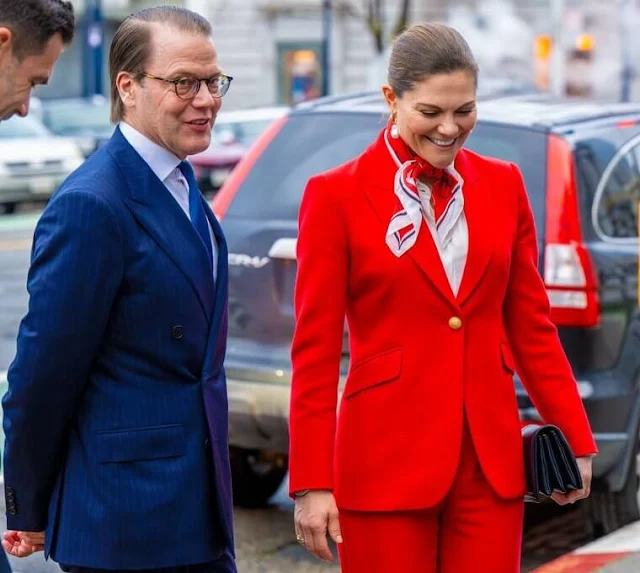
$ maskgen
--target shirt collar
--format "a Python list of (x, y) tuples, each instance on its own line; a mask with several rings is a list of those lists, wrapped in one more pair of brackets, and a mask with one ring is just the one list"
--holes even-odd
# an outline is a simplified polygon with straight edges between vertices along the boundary
[(122, 134), (128, 142), (147, 164), (162, 183), (180, 164), (181, 160), (172, 153), (154, 142), (122, 120), (119, 125)]

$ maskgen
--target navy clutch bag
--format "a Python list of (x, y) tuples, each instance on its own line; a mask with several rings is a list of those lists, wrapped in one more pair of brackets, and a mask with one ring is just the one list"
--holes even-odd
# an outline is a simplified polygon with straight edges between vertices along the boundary
[(583, 485), (581, 475), (574, 454), (560, 429), (553, 425), (526, 425), (522, 430), (525, 468), (527, 481), (527, 492), (525, 496), (525, 501), (539, 503), (543, 495), (549, 497), (554, 491), (566, 493), (572, 490), (582, 489)]

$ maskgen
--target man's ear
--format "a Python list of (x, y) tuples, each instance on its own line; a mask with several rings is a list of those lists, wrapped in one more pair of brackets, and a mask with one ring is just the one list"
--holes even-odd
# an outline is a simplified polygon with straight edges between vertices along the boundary
[(119, 73), (116, 79), (116, 87), (124, 106), (128, 108), (135, 107), (137, 94), (137, 83), (133, 75), (129, 72), (123, 72), (125, 71)]
[(12, 32), (9, 28), (0, 26), (0, 59), (4, 59), (7, 56), (12, 54), (13, 44), (13, 36)]

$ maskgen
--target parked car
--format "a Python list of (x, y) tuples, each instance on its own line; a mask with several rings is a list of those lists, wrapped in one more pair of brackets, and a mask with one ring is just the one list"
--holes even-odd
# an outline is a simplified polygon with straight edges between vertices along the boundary
[(221, 112), (217, 118), (213, 129), (211, 144), (207, 150), (190, 157), (202, 193), (210, 194), (214, 193), (220, 188), (235, 166), (254, 142), (273, 121), (285, 115), (289, 108), (284, 106)]
[[(600, 451), (594, 462), (594, 491), (588, 503), (583, 504), (593, 530), (605, 533), (640, 517), (638, 452), (640, 431), (640, 312), (638, 308), (638, 203), (640, 199), (640, 105), (600, 105), (522, 96), (480, 101), (478, 123), (466, 146), (476, 152), (516, 163), (523, 172), (537, 226), (540, 257), (539, 267), (547, 287), (554, 320), (575, 374)], [(293, 300), (298, 207), (308, 177), (346, 161), (358, 154), (373, 140), (386, 121), (386, 111), (378, 93), (365, 96), (327, 98), (299, 106), (266, 130), (239, 164), (212, 203), (226, 233), (230, 254), (229, 337), (226, 367), (229, 383), (230, 435), (236, 502), (245, 506), (263, 503), (276, 490), (287, 471), (290, 345), (294, 327)], [(538, 415), (516, 376), (515, 383), (522, 420), (540, 420)], [(344, 344), (342, 374), (347, 374), (348, 344)]]
[(64, 179), (84, 161), (81, 150), (73, 140), (54, 136), (34, 117), (28, 116), (24, 118), (14, 116), (0, 123), (0, 205), (4, 211), (10, 213), (14, 211), (17, 203), (48, 199)]
[(46, 100), (41, 100), (41, 108), (37, 113), (47, 128), (55, 135), (74, 138), (86, 157), (106, 142), (111, 136), (115, 127), (110, 120), (110, 103), (108, 99), (99, 95), (85, 98), (66, 98)]

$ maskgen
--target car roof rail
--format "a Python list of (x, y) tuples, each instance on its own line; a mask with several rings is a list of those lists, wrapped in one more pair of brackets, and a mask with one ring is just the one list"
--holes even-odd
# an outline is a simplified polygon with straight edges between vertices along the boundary
[(381, 100), (382, 96), (380, 92), (372, 90), (365, 91), (349, 93), (325, 96), (297, 104), (294, 108), (297, 111), (304, 111), (330, 105), (346, 103), (352, 102), (365, 104), (370, 103), (375, 99)]

